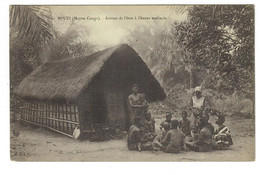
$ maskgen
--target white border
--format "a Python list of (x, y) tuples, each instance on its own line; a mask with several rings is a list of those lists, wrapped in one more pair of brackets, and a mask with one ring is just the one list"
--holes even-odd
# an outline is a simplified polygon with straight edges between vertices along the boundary
[[(25, 0), (21, 1), (15, 0), (1, 2), (1, 20), (0, 24), (1, 32), (1, 45), (0, 50), (1, 48), (1, 70), (1, 84), (0, 88), (1, 96), (1, 122), (0, 129), (1, 142), (0, 165), (2, 174), (34, 174), (68, 174), (73, 175), (80, 174), (101, 173), (106, 174), (110, 173), (117, 174), (138, 174), (142, 173), (147, 174), (184, 174), (188, 173), (197, 174), (207, 174), (211, 175), (218, 174), (256, 174), (257, 170), (259, 166), (258, 155), (256, 155), (256, 162), (226, 162), (222, 163), (218, 162), (205, 162), (201, 163), (195, 162), (186, 163), (178, 162), (164, 162), (152, 163), (148, 162), (142, 163), (122, 163), (118, 162), (100, 163), (89, 163), (85, 162), (73, 163), (69, 162), (65, 163), (59, 162), (55, 163), (45, 162), (38, 163), (32, 162), (23, 163), (19, 162), (11, 162), (9, 156), (9, 77), (9, 23), (9, 4), (38, 4), (59, 5), (72, 4), (85, 5), (86, 3), (90, 5), (101, 4), (188, 4), (255, 4), (256, 31), (259, 31), (259, 1), (249, 0), (245, 1), (241, 0), (219, 0), (215, 1), (209, 0), (199, 0), (195, 1), (187, 0), (178, 1), (172, 0), (151, 0), (147, 1), (141, 0), (133, 0), (129, 1), (117, 0), (113, 1), (109, 0), (102, 0), (98, 2), (94, 0), (85, 1), (83, 0), (65, 0), (61, 1), (53, 0), (33, 0)], [(256, 131), (258, 130), (258, 120), (259, 108), (257, 108), (259, 97), (259, 69), (257, 69), (260, 65), (258, 59), (259, 53), (258, 49), (259, 43), (259, 34), (255, 31), (256, 38), (256, 57), (256, 93)], [(259, 145), (258, 139), (256, 138), (256, 145)], [(259, 153), (257, 149), (255, 153)], [(259, 134), (256, 132), (256, 137)]]

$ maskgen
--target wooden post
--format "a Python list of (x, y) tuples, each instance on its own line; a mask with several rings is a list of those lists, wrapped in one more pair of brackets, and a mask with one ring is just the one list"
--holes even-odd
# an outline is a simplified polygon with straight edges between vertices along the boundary
[(54, 115), (55, 121), (55, 129), (58, 129), (58, 123), (56, 119), (57, 119), (57, 104), (54, 104), (55, 116)]
[[(62, 105), (58, 104), (58, 117), (60, 120), (61, 116), (61, 106)], [(61, 124), (59, 120), (58, 124), (59, 126), (58, 127), (61, 132)]]
[(50, 105), (47, 103), (45, 103), (46, 108), (45, 106), (46, 110), (45, 108), (46, 118), (48, 118), (50, 126), (51, 128), (52, 126), (52, 121), (51, 116), (52, 118), (51, 114), (52, 115), (50, 111)]
[(46, 110), (47, 106), (44, 102), (42, 105), (43, 105), (43, 117), (46, 119), (46, 123), (49, 128), (50, 126), (50, 121), (48, 117), (47, 116)]
[[(66, 119), (64, 120), (68, 121), (68, 117), (67, 104), (65, 106), (65, 111), (66, 111), (65, 115)], [(66, 134), (68, 131), (68, 123), (66, 122), (65, 121), (66, 125)]]
[(33, 102), (30, 102), (30, 115), (32, 119), (33, 123), (35, 123), (35, 119), (33, 113)]
[(22, 120), (23, 118), (23, 104), (21, 100), (20, 105), (20, 116)]
[[(72, 109), (72, 105), (69, 105), (70, 112), (69, 110), (70, 114), (70, 121), (73, 121), (73, 115), (71, 107)], [(73, 125), (74, 124), (70, 123), (70, 132), (73, 133)]]
[[(40, 116), (39, 106), (38, 102), (36, 102), (36, 106), (35, 106), (37, 118), (38, 117)], [(43, 125), (42, 124), (42, 119), (40, 117), (39, 122), (39, 124)]]
[(36, 118), (36, 123), (38, 123), (39, 119), (38, 120), (37, 115), (36, 104), (37, 103), (33, 102), (33, 106), (32, 111), (33, 109), (33, 114)]
[(25, 119), (28, 120), (27, 115), (28, 111), (27, 110), (27, 102), (25, 102), (25, 109), (24, 107), (25, 111)]
[(58, 121), (56, 120), (57, 118), (57, 104), (54, 104), (54, 111), (55, 109), (54, 113), (55, 125), (55, 129), (59, 130), (58, 129)]
[(45, 116), (44, 116), (48, 121), (48, 126), (51, 127), (51, 121), (50, 116), (48, 116), (47, 110), (48, 106), (47, 105), (49, 104), (45, 103), (44, 104), (44, 110)]
[[(63, 120), (65, 120), (65, 109), (66, 105), (64, 104), (63, 103), (62, 114)], [(63, 128), (63, 132), (65, 132), (65, 122), (64, 121), (62, 122)]]
[(52, 115), (51, 117), (52, 121), (52, 126), (55, 130), (56, 129), (56, 125), (55, 116), (55, 104), (48, 104), (51, 106), (51, 110), (50, 108)]
[(77, 120), (76, 109), (76, 105), (74, 103), (73, 107), (73, 111), (75, 122), (79, 122)]
[(43, 104), (39, 103), (39, 108), (38, 108), (40, 111), (40, 116), (42, 117), (42, 121), (43, 125), (46, 125), (46, 123), (43, 117), (43, 114), (42, 105)]
[(37, 124), (37, 118), (35, 116), (35, 104), (32, 100), (31, 110), (32, 116), (35, 117), (35, 121)]
[(27, 116), (28, 114), (28, 120), (31, 121), (30, 110), (30, 103), (28, 101), (28, 107), (27, 105), (28, 112)]

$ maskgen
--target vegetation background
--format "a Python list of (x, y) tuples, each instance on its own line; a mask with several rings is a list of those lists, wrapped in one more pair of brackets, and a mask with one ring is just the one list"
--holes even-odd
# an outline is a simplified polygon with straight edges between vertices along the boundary
[[(189, 102), (192, 91), (194, 87), (199, 85), (203, 87), (205, 95), (208, 96), (211, 103), (211, 107), (230, 115), (250, 118), (254, 118), (254, 60), (254, 5), (196, 5), (192, 6), (168, 6), (169, 10), (181, 14), (187, 14), (187, 20), (168, 22), (161, 25), (155, 21), (148, 24), (142, 24), (129, 31), (129, 35), (121, 41), (131, 45), (146, 63), (154, 75), (159, 81), (164, 88), (168, 98), (163, 102), (156, 103), (151, 105), (151, 109), (154, 113), (161, 114), (166, 110), (170, 110), (178, 115), (181, 110), (185, 109)], [(12, 89), (20, 83), (22, 79), (29, 74), (38, 66), (52, 60), (75, 59), (82, 55), (88, 55), (98, 50), (99, 47), (88, 40), (90, 34), (87, 26), (83, 26), (72, 21), (70, 25), (66, 31), (62, 33), (55, 27), (53, 15), (51, 8), (47, 6), (10, 6), (10, 72), (11, 112), (13, 108), (14, 100), (12, 93)]]

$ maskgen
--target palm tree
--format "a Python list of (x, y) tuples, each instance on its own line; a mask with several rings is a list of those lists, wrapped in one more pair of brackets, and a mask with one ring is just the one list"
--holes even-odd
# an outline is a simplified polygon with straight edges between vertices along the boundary
[(40, 6), (20, 6), (16, 5), (14, 6), (10, 6), (10, 18), (9, 22), (10, 32), (10, 68), (11, 88), (18, 84), (24, 77), (30, 73), (33, 69), (39, 65), (38, 57), (42, 51), (52, 40), (55, 35), (52, 25), (52, 17), (50, 9), (48, 7)]
[(51, 21), (52, 19), (50, 8), (43, 6), (27, 6), (21, 5), (23, 6), (14, 5), (16, 6), (10, 6), (10, 19), (9, 23), (10, 27), (10, 38), (12, 39), (16, 38), (23, 39), (29, 37), (33, 39), (31, 40), (37, 40), (40, 38), (45, 41), (49, 40), (53, 38), (54, 32)]

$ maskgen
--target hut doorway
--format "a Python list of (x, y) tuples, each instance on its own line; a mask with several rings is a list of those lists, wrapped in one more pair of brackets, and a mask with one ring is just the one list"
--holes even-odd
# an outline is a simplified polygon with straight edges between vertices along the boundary
[(126, 109), (124, 101), (125, 101), (124, 96), (124, 94), (118, 90), (107, 90), (106, 97), (107, 101), (108, 119), (108, 123), (109, 125), (114, 127), (118, 125), (120, 125), (122, 130), (125, 130), (126, 128), (125, 123), (126, 125)]

